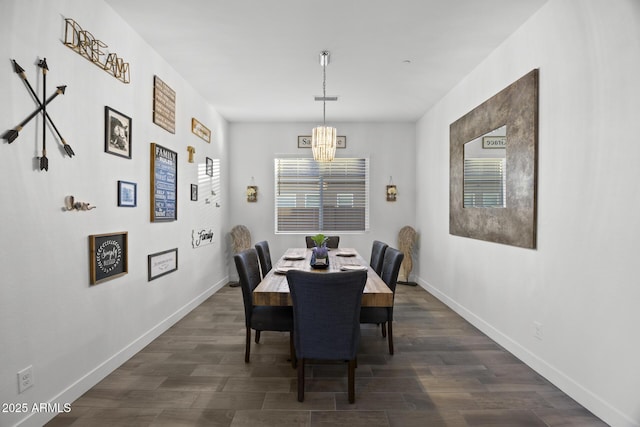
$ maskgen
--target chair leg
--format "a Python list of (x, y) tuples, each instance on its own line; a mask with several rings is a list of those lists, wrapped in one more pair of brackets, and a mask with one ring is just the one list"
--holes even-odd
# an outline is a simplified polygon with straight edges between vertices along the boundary
[(255, 338), (255, 342), (258, 343), (259, 343), (260, 338), (261, 336), (261, 332), (260, 330), (256, 330)]
[(383, 323), (381, 324), (382, 336), (385, 337), (387, 336), (386, 323)]
[(246, 330), (246, 334), (245, 363), (249, 363), (250, 361), (250, 357), (251, 337), (251, 328), (247, 326)]
[(290, 332), (289, 343), (290, 341), (290, 359), (292, 364), (292, 368), (296, 369), (297, 365), (297, 358), (295, 353), (295, 349), (293, 337), (293, 332)]
[(304, 399), (304, 382), (305, 372), (304, 374), (305, 366), (305, 359), (303, 358), (299, 360), (298, 361), (297, 365), (298, 383), (298, 401), (303, 403)]
[(389, 350), (389, 354), (393, 355), (394, 353), (393, 339), (392, 326), (392, 321), (389, 321), (387, 322), (388, 326), (388, 336)]
[(348, 399), (350, 404), (355, 403), (355, 378), (356, 358), (348, 361)]

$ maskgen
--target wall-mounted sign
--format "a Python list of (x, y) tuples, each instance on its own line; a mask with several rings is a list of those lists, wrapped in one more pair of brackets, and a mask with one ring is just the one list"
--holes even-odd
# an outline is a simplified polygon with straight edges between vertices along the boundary
[(170, 273), (178, 269), (178, 248), (168, 250), (148, 255), (148, 281), (150, 281)]
[[(309, 134), (309, 136), (298, 136), (298, 148), (312, 148), (312, 138)], [(336, 148), (346, 148), (346, 136), (337, 136), (336, 139)]]
[(483, 136), (482, 141), (482, 149), (505, 149), (507, 144), (507, 140), (506, 136)]
[(212, 227), (201, 227), (203, 228), (192, 229), (192, 244), (193, 248), (197, 248), (207, 246), (213, 244), (214, 233)]
[(175, 134), (175, 109), (176, 93), (165, 83), (157, 76), (154, 76), (154, 87), (153, 110), (153, 122), (173, 134)]
[(94, 285), (104, 281), (116, 278), (128, 273), (128, 232), (113, 233), (103, 234), (89, 236), (90, 258), (90, 284)]
[(77, 22), (72, 19), (68, 18), (65, 21), (65, 26), (64, 45), (70, 48), (94, 64), (124, 83), (130, 83), (130, 65), (121, 58), (115, 53), (106, 51), (107, 44), (95, 38), (90, 32), (83, 30)]
[(193, 133), (208, 143), (212, 142), (211, 141), (211, 131), (205, 126), (195, 118), (192, 118), (192, 133)]
[(152, 142), (150, 154), (151, 158), (150, 179), (151, 184), (150, 193), (150, 218), (151, 222), (173, 221), (177, 219), (177, 153)]

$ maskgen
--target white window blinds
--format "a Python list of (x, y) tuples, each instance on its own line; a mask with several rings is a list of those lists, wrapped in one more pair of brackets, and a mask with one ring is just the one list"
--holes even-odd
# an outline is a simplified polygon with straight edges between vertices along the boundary
[(364, 231), (369, 229), (369, 160), (361, 158), (337, 158), (330, 162), (318, 162), (308, 158), (275, 158), (275, 233), (302, 233)]
[(485, 158), (472, 158), (464, 160), (464, 207), (492, 207), (501, 208), (505, 207), (505, 193), (506, 189), (505, 168), (505, 159)]

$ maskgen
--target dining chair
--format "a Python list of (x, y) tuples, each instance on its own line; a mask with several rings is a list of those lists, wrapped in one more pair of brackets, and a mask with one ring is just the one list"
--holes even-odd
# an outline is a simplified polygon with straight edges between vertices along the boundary
[(263, 279), (267, 274), (272, 268), (272, 262), (270, 252), (269, 245), (267, 241), (260, 241), (254, 245), (257, 252)]
[(295, 368), (296, 363), (293, 348), (293, 312), (292, 307), (268, 306), (257, 306), (253, 305), (253, 292), (260, 282), (261, 278), (258, 262), (257, 253), (253, 247), (233, 256), (238, 274), (243, 297), (245, 315), (246, 337), (245, 363), (250, 363), (251, 337), (251, 329), (256, 330), (255, 342), (259, 343), (261, 331), (276, 331), (289, 332), (290, 353), (292, 364)]
[(386, 243), (376, 240), (373, 241), (370, 262), (371, 268), (380, 276), (381, 272), (384, 259), (384, 255), (386, 250), (388, 246)]
[[(339, 246), (340, 236), (328, 236), (327, 243), (327, 247), (331, 249), (337, 249)], [(311, 248), (315, 247), (315, 244), (312, 239), (313, 236), (305, 236), (306, 247)]]
[(360, 335), (360, 312), (363, 292), (367, 278), (367, 271), (357, 271), (326, 273), (321, 274), (296, 270), (289, 270), (287, 276), (293, 305), (294, 321), (294, 346), (297, 359), (298, 401), (304, 401), (305, 364), (308, 360), (319, 361), (348, 361), (348, 395), (349, 403), (355, 403), (355, 378), (356, 358)]
[[(389, 354), (393, 355), (394, 353), (392, 324), (393, 320), (393, 306), (389, 307), (362, 307), (360, 318), (360, 323), (371, 324), (381, 324), (383, 338), (388, 335)], [(381, 274), (380, 276), (393, 293), (394, 299), (399, 270), (404, 256), (402, 252), (392, 247), (388, 247), (385, 252)]]
[[(233, 227), (230, 232), (231, 242), (232, 246), (233, 254), (237, 254), (247, 249), (251, 248), (251, 234), (248, 228), (245, 225), (239, 224)], [(235, 287), (240, 286), (238, 282), (233, 281), (228, 285), (231, 287)]]

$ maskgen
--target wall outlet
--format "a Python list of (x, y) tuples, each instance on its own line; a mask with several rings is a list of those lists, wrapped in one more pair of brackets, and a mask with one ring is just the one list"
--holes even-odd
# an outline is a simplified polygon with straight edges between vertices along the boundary
[(32, 367), (31, 365), (18, 372), (17, 377), (18, 375), (18, 387), (19, 393), (23, 393), (27, 389), (34, 385)]
[(533, 335), (536, 339), (541, 340), (543, 339), (543, 334), (542, 323), (538, 322), (539, 321), (534, 321), (533, 324)]

